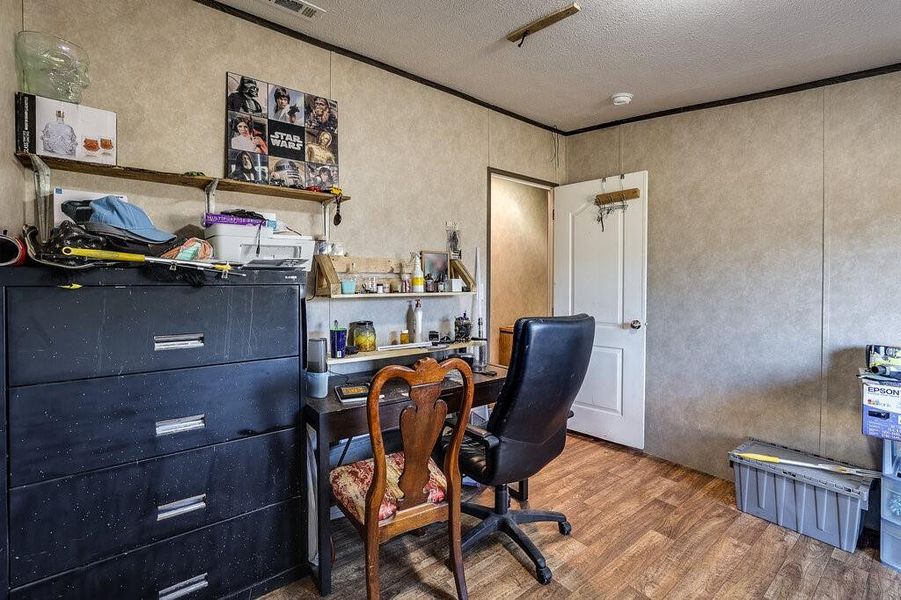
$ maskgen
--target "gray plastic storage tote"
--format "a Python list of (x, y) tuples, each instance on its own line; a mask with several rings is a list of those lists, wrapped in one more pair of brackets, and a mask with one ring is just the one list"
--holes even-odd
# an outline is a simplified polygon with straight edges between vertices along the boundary
[(869, 494), (874, 478), (842, 474), (812, 468), (762, 462), (739, 457), (736, 453), (752, 453), (770, 455), (785, 459), (813, 463), (845, 464), (784, 447), (751, 439), (730, 453), (730, 461), (734, 471), (737, 506), (740, 510), (817, 539), (849, 552), (853, 552), (863, 525), (863, 515), (868, 507)]

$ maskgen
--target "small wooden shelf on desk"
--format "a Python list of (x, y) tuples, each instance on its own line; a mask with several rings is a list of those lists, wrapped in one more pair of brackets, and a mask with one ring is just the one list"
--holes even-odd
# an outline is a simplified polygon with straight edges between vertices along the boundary
[(438, 347), (427, 347), (398, 349), (394, 350), (390, 349), (359, 353), (343, 358), (327, 358), (327, 365), (337, 365), (378, 360), (390, 359), (411, 356), (422, 355), (454, 350), (463, 349), (468, 347), (484, 345), (487, 342), (477, 340), (466, 342), (458, 342), (452, 343)]
[(384, 293), (380, 294), (374, 293), (348, 294), (340, 294), (329, 296), (314, 296), (318, 298), (339, 300), (386, 299), (425, 299), (433, 297), (473, 296), (476, 292), (424, 292), (422, 293)]
[[(215, 179), (219, 179), (216, 190), (228, 191), (270, 196), (324, 203), (331, 203), (336, 198), (332, 194), (271, 185), (206, 176), (196, 176), (137, 168), (91, 163), (60, 158), (40, 156), (44, 163), (51, 169), (124, 179), (152, 182), (185, 187), (191, 187), (203, 190)], [(32, 168), (29, 154), (20, 152), (15, 155), (24, 167)], [(350, 196), (342, 196), (342, 202), (350, 200)]]

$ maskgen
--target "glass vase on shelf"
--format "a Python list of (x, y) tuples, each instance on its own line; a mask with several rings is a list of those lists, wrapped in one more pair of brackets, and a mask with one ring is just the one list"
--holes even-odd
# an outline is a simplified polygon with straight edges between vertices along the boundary
[(16, 63), (19, 87), (24, 92), (52, 99), (75, 103), (81, 103), (83, 90), (91, 83), (88, 75), (89, 63), (87, 52), (77, 45), (52, 35), (34, 31), (21, 31), (16, 35), (15, 46)]

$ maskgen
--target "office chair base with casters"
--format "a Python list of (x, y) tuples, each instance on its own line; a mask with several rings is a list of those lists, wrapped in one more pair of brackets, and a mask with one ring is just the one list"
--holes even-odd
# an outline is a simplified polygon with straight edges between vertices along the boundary
[(497, 485), (495, 489), (495, 507), (491, 508), (471, 503), (461, 503), (461, 512), (481, 519), (480, 523), (464, 534), (462, 541), (462, 549), (464, 553), (486, 537), (496, 532), (503, 532), (518, 545), (534, 563), (536, 570), (536, 579), (543, 585), (549, 584), (553, 576), (541, 552), (520, 527), (521, 524), (537, 522), (557, 522), (561, 535), (570, 535), (571, 525), (562, 513), (548, 511), (528, 510), (510, 510), (510, 492), (507, 485)]

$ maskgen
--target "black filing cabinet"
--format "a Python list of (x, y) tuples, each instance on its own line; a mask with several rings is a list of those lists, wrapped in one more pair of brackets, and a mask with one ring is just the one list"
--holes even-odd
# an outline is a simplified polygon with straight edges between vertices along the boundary
[(20, 268), (0, 271), (3, 345), (6, 367), (0, 376), (3, 389), (2, 462), (7, 489), (0, 502), (3, 511), (0, 573), (9, 597), (16, 600), (60, 598), (186, 600), (213, 598), (252, 598), (307, 574), (303, 464), (304, 444), (298, 426), (302, 407), (303, 341), (305, 337), (304, 273), (293, 271), (256, 271), (245, 278), (211, 279), (201, 287), (150, 280), (139, 269), (109, 269), (62, 276), (46, 269)]

